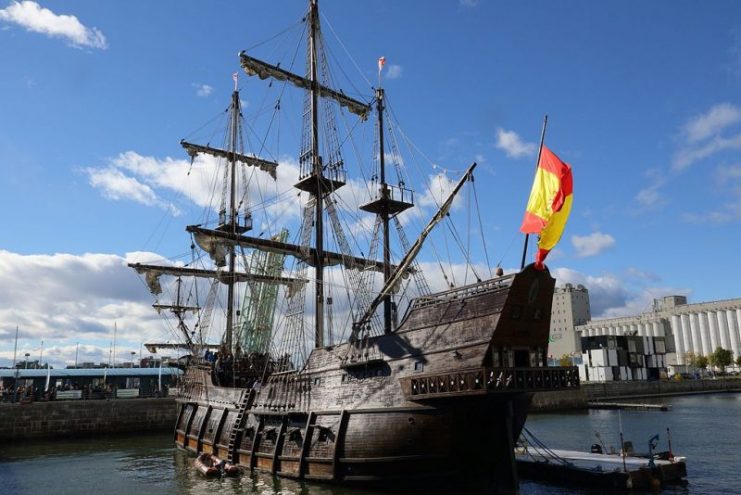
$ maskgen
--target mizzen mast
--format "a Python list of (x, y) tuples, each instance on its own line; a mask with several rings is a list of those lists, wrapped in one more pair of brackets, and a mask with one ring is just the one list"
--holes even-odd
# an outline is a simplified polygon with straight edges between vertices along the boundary
[[(383, 88), (377, 88), (376, 93), (376, 106), (378, 121), (378, 142), (379, 176), (380, 181), (378, 189), (378, 196), (370, 202), (360, 206), (362, 210), (374, 213), (381, 218), (383, 230), (383, 265), (384, 285), (388, 283), (392, 271), (390, 247), (390, 234), (389, 223), (392, 216), (396, 215), (413, 206), (411, 201), (412, 193), (400, 187), (396, 188), (386, 183), (385, 162), (384, 131), (383, 113), (384, 109), (384, 98), (385, 94)], [(383, 309), (383, 317), (384, 333), (389, 334), (392, 330), (392, 295), (389, 291), (382, 297)]]

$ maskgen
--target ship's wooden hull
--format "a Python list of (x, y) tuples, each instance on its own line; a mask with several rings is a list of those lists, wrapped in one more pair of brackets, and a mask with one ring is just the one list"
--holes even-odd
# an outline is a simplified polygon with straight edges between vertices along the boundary
[(437, 407), (411, 407), (261, 414), (250, 414), (247, 423), (257, 427), (235, 432), (238, 409), (183, 402), (175, 438), (177, 445), (195, 453), (208, 452), (225, 459), (230, 455), (230, 438), (236, 434), (242, 437), (232, 452), (232, 461), (239, 466), (293, 478), (357, 484), (382, 485), (424, 481), (469, 479), (486, 475), (503, 486), (511, 486), (513, 481), (512, 439), (518, 437), (525, 420), (531, 394), (520, 393), (505, 397), (477, 397)]
[(417, 300), (395, 332), (371, 339), (360, 349), (347, 344), (314, 350), (301, 372), (274, 374), (263, 384), (256, 383), (249, 389), (213, 386), (208, 369), (187, 369), (175, 437), (176, 445), (197, 453), (208, 452), (246, 468), (299, 479), (398, 487), (407, 482), (450, 480), (481, 480), (488, 488), (508, 492), (516, 490), (517, 482), (513, 445), (524, 423), (533, 392), (578, 387), (578, 375), (574, 368), (544, 368), (554, 281), (548, 273), (531, 268), (505, 279), (497, 279)]

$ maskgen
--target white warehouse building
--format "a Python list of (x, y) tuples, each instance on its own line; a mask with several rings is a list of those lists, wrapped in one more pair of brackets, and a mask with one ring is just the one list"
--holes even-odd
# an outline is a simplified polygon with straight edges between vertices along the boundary
[(612, 336), (666, 337), (667, 365), (686, 365), (689, 355), (708, 356), (719, 347), (732, 351), (734, 359), (741, 355), (741, 299), (726, 300), (693, 304), (688, 304), (686, 296), (675, 295), (654, 300), (652, 311), (635, 316), (591, 321), (575, 327), (577, 335), (576, 342), (582, 337)]

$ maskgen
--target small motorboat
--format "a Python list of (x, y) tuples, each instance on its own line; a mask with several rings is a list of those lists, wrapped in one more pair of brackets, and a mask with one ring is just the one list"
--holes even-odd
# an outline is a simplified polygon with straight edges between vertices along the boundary
[(235, 476), (239, 474), (240, 470), (236, 465), (221, 459), (212, 454), (206, 453), (202, 453), (195, 459), (194, 464), (195, 468), (202, 474), (207, 477), (211, 477), (223, 474), (231, 476)]

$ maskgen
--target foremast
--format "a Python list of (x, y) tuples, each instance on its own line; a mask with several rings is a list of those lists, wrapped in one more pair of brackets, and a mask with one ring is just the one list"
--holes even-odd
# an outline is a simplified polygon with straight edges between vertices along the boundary
[(190, 266), (175, 266), (132, 263), (128, 265), (144, 276), (147, 284), (154, 295), (161, 294), (160, 276), (164, 274), (177, 277), (176, 297), (173, 305), (153, 304), (156, 310), (168, 309), (177, 317), (179, 328), (183, 334), (188, 345), (193, 350), (194, 345), (183, 316), (187, 311), (198, 311), (200, 307), (181, 304), (181, 291), (182, 277), (207, 278), (225, 284), (227, 291), (225, 327), (222, 343), (229, 352), (233, 352), (233, 339), (236, 311), (236, 284), (242, 282), (254, 282), (291, 285), (300, 284), (301, 280), (273, 275), (254, 274), (237, 269), (236, 254), (236, 243), (226, 242), (217, 234), (223, 234), (230, 238), (237, 237), (252, 229), (251, 213), (246, 209), (241, 222), (237, 198), (237, 185), (238, 164), (255, 167), (266, 172), (275, 180), (277, 162), (243, 154), (239, 149), (241, 136), (240, 127), (241, 112), (237, 78), (235, 73), (234, 78), (234, 88), (229, 109), (228, 143), (226, 149), (200, 145), (181, 140), (181, 144), (193, 161), (198, 154), (205, 154), (226, 160), (225, 178), (224, 183), (226, 189), (218, 215), (218, 225), (213, 229), (191, 225), (185, 229), (193, 235), (195, 240), (211, 257), (216, 265), (214, 269), (201, 269)]
[[(237, 162), (235, 157), (237, 142), (238, 128), (240, 108), (239, 95), (237, 84), (238, 79), (235, 77), (235, 86), (232, 96), (231, 111), (232, 109), (232, 117), (229, 149), (231, 156), (229, 163), (230, 185), (229, 211), (228, 218), (228, 226), (227, 231), (233, 234), (238, 233), (238, 217), (236, 207), (236, 166)], [(228, 258), (227, 295), (226, 331), (224, 339), (224, 343), (230, 352), (233, 348), (232, 344), (234, 320), (235, 265), (235, 246), (232, 244), (227, 244)], [(251, 228), (251, 221), (248, 227)]]

